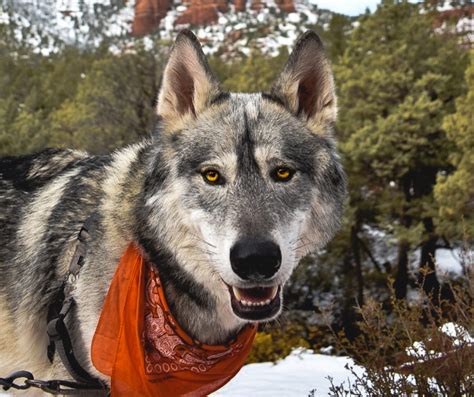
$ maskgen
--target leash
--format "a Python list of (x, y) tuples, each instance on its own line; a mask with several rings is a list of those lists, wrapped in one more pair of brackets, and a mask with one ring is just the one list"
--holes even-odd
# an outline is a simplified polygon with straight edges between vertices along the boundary
[[(18, 371), (5, 378), (0, 378), (0, 384), (5, 392), (10, 389), (25, 390), (32, 388), (37, 388), (47, 393), (55, 395), (62, 395), (97, 396), (104, 396), (104, 390), (96, 390), (95, 385), (91, 385), (80, 383), (61, 380), (55, 380), (43, 381), (34, 379), (33, 374), (27, 371)], [(24, 378), (23, 384), (17, 383), (17, 380)]]
[[(48, 323), (47, 330), (49, 341), (47, 352), (49, 362), (53, 362), (56, 350), (64, 366), (75, 381), (53, 380), (44, 381), (34, 379), (34, 375), (27, 371), (18, 371), (5, 378), (0, 378), (0, 384), (5, 391), (11, 388), (20, 390), (24, 390), (31, 387), (40, 389), (47, 393), (59, 395), (107, 396), (109, 394), (107, 385), (98, 379), (91, 376), (80, 364), (75, 355), (72, 342), (65, 321), (69, 314), (75, 306), (75, 302), (71, 294), (75, 283), (84, 264), (85, 257), (87, 253), (87, 242), (90, 236), (94, 232), (98, 214), (94, 213), (86, 220), (73, 243), (73, 254), (66, 279), (61, 290), (58, 294), (55, 301), (49, 306), (47, 319)], [(23, 384), (16, 383), (17, 379), (25, 379)]]

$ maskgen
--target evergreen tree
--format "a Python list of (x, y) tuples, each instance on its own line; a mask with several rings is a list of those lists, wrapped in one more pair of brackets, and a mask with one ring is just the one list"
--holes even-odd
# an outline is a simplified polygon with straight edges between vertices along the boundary
[(353, 29), (354, 18), (341, 14), (332, 14), (331, 19), (327, 25), (317, 24), (309, 27), (318, 33), (324, 43), (329, 58), (332, 62), (336, 62), (339, 57), (343, 55), (347, 45), (347, 41)]
[(472, 241), (474, 237), (474, 51), (470, 50), (471, 63), (466, 72), (466, 80), (468, 88), (467, 94), (459, 98), (456, 102), (456, 113), (445, 117), (443, 125), (447, 133), (448, 138), (456, 145), (456, 149), (451, 153), (449, 159), (455, 170), (450, 176), (440, 175), (435, 190), (435, 196), (440, 206), (437, 221), (442, 232), (449, 236), (459, 240), (467, 238)]
[(155, 98), (158, 91), (158, 78), (161, 68), (161, 58), (158, 52), (136, 47), (133, 52), (116, 55), (107, 52), (94, 61), (89, 71), (84, 75), (80, 82), (75, 96), (63, 102), (60, 108), (51, 115), (51, 133), (49, 139), (49, 146), (70, 147), (84, 149), (93, 153), (106, 153), (114, 149), (136, 141), (141, 137), (149, 133), (153, 127), (155, 111), (154, 110)]
[(363, 224), (374, 224), (395, 237), (398, 243), (397, 275), (395, 285), (398, 298), (405, 297), (408, 281), (408, 256), (410, 248), (421, 246), (420, 267), (428, 267), (432, 272), (425, 280), (425, 289), (436, 293), (440, 289), (434, 270), (434, 259), (439, 233), (434, 220), (437, 210), (433, 195), (437, 175), (448, 167), (448, 156), (453, 146), (448, 140), (442, 128), (443, 117), (454, 110), (454, 99), (462, 92), (462, 77), (466, 57), (453, 39), (434, 32), (431, 17), (420, 12), (419, 6), (406, 1), (384, 0), (374, 14), (363, 16), (348, 42), (346, 50), (336, 71), (336, 80), (339, 84), (341, 112), (339, 127), (343, 143), (341, 147), (345, 157), (350, 179), (353, 234), (359, 235)]
[[(32, 49), (20, 48), (5, 52), (0, 61), (0, 91), (2, 95), (0, 99), (0, 155), (8, 155), (29, 153), (42, 149), (49, 144), (50, 128), (50, 116), (65, 100), (74, 96), (76, 91), (77, 83), (81, 80), (80, 76), (85, 72), (90, 65), (92, 54), (81, 51), (75, 48), (65, 48), (61, 53), (44, 56), (34, 53)], [(14, 45), (10, 37), (10, 45)]]
[(211, 61), (211, 66), (215, 67), (216, 73), (221, 79), (223, 85), (228, 91), (243, 92), (251, 92), (266, 91), (270, 89), (271, 85), (276, 79), (288, 58), (288, 51), (286, 47), (282, 47), (278, 56), (272, 57), (263, 55), (255, 50), (247, 57), (241, 60), (235, 61), (229, 65), (223, 64), (223, 62), (214, 58)]

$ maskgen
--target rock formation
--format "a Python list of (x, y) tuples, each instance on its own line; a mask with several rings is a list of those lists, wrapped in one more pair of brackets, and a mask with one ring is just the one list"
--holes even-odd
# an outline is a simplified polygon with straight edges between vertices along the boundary
[[(247, 5), (246, 0), (185, 0), (183, 3), (189, 7), (180, 15), (176, 18), (176, 24), (181, 25), (185, 24), (198, 25), (212, 24), (217, 22), (219, 13), (225, 13), (229, 11), (229, 3), (233, 1), (235, 10), (239, 12), (245, 12)], [(140, 36), (148, 34), (156, 28), (172, 6), (172, 0), (135, 0), (135, 16), (133, 21), (132, 34), (136, 36)], [(287, 13), (295, 12), (294, 0), (275, 0), (276, 4), (281, 11)], [(249, 9), (259, 11), (266, 6), (265, 0), (251, 0)]]
[(158, 26), (162, 18), (164, 18), (171, 7), (172, 0), (135, 0), (134, 14), (134, 18), (132, 26), (132, 34), (136, 36), (141, 36), (149, 33)]
[(293, 0), (275, 0), (275, 2), (279, 8), (282, 12), (291, 13), (296, 11), (295, 8)]
[(177, 25), (185, 24), (198, 25), (203, 25), (217, 22), (218, 18), (218, 12), (226, 13), (229, 10), (227, 0), (191, 0), (188, 7), (176, 20)]
[(242, 12), (246, 10), (246, 0), (235, 0), (234, 4), (236, 12)]

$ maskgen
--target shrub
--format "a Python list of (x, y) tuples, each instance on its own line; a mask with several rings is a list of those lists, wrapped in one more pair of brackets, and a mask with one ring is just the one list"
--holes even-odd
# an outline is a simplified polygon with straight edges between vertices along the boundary
[(288, 356), (294, 348), (300, 347), (307, 348), (315, 348), (320, 334), (323, 332), (318, 327), (294, 322), (280, 323), (265, 324), (262, 329), (257, 334), (252, 349), (246, 363), (269, 362), (275, 362)]
[(421, 396), (444, 395), (455, 396), (474, 395), (474, 340), (471, 336), (474, 329), (474, 272), (468, 270), (465, 279), (449, 285), (453, 295), (449, 301), (426, 295), (421, 284), (417, 289), (419, 299), (415, 302), (408, 303), (404, 300), (397, 300), (392, 289), (390, 302), (387, 306), (370, 299), (365, 305), (357, 308), (361, 319), (358, 323), (360, 335), (350, 341), (342, 332), (334, 335), (338, 346), (353, 357), (357, 364), (365, 368), (366, 373), (362, 376), (349, 367), (356, 381), (352, 384), (332, 385), (331, 392), (336, 396), (350, 396), (354, 395), (375, 396)]

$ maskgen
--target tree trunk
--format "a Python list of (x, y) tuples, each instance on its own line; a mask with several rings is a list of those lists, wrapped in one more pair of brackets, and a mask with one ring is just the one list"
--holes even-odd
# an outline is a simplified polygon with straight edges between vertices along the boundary
[(449, 287), (443, 288), (439, 282), (436, 273), (436, 256), (437, 242), (439, 237), (435, 232), (434, 224), (432, 218), (425, 218), (423, 221), (428, 237), (422, 242), (420, 264), (419, 268), (418, 281), (427, 295), (431, 296), (434, 305), (439, 305), (441, 299), (445, 299), (450, 300), (452, 297), (451, 292)]
[(408, 271), (408, 254), (410, 246), (407, 240), (400, 240), (398, 246), (397, 272), (394, 284), (393, 285), (395, 291), (395, 295), (397, 299), (404, 299), (406, 298), (408, 282), (409, 282)]
[[(398, 244), (397, 267), (397, 273), (393, 286), (395, 290), (395, 295), (397, 299), (405, 299), (407, 294), (407, 289), (409, 281), (408, 268), (408, 255), (410, 247), (410, 243), (407, 239), (400, 237)], [(410, 203), (412, 199), (413, 191), (413, 173), (409, 172), (401, 179), (401, 183), (403, 190), (406, 202), (400, 215), (400, 224), (407, 229), (411, 227), (412, 223), (412, 217), (407, 214), (410, 207)]]
[(428, 218), (423, 221), (428, 237), (422, 242), (421, 251), (420, 265), (419, 267), (420, 271), (418, 279), (424, 290), (428, 294), (439, 295), (440, 289), (440, 285), (436, 276), (435, 262), (436, 248), (438, 237), (434, 232), (433, 222), (431, 218)]
[(355, 224), (351, 229), (351, 240), (352, 252), (355, 265), (355, 273), (357, 281), (357, 296), (358, 304), (362, 306), (364, 302), (364, 284), (362, 271), (361, 256), (361, 248), (359, 239), (358, 234), (358, 228)]
[(343, 263), (343, 286), (344, 290), (343, 297), (343, 305), (341, 315), (341, 324), (346, 336), (349, 340), (353, 340), (360, 332), (356, 324), (360, 319), (356, 311), (356, 307), (357, 303), (353, 295), (353, 280), (351, 254), (346, 254)]

